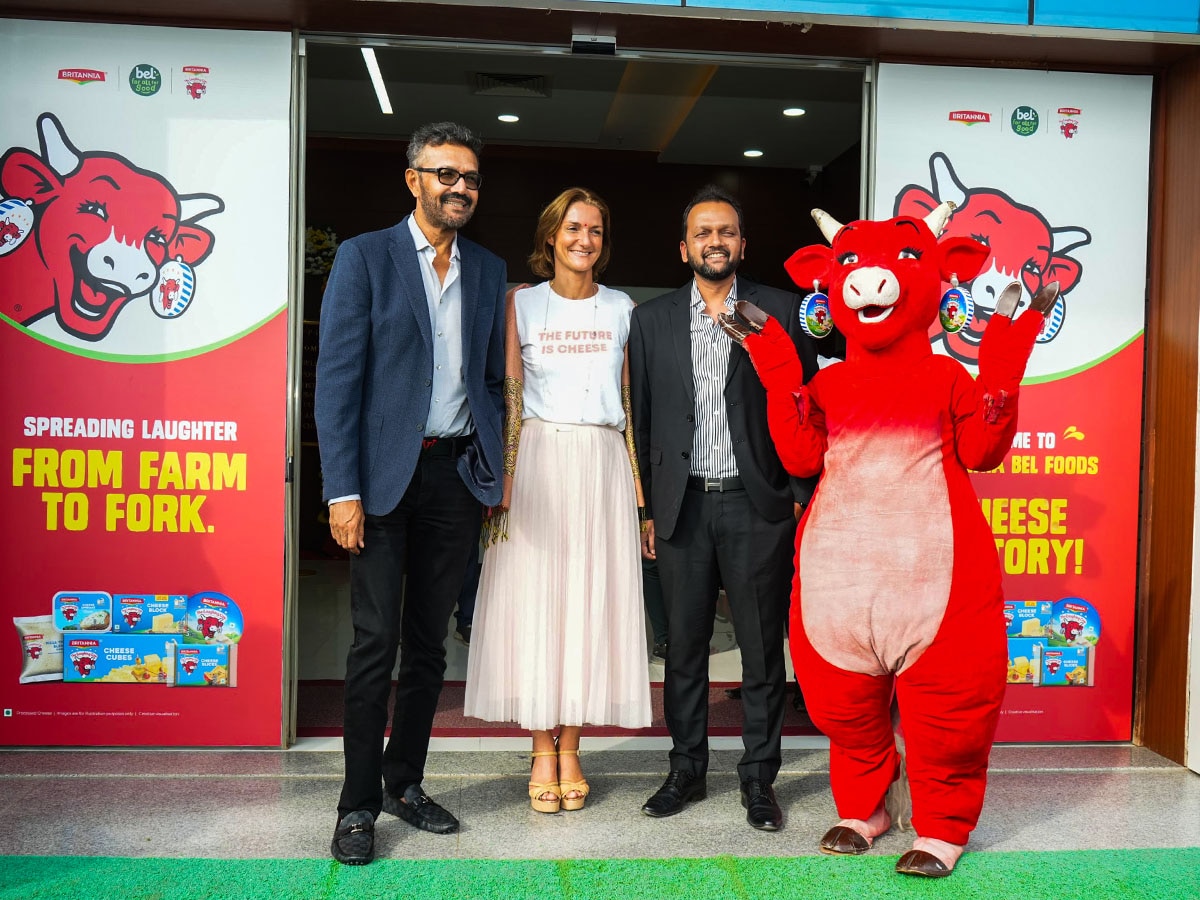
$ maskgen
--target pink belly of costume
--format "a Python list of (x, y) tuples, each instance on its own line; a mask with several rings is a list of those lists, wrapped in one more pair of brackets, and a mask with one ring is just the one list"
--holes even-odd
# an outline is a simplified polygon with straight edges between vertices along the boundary
[(805, 524), (799, 551), (803, 626), (812, 645), (827, 662), (849, 671), (874, 675), (901, 672), (915, 662), (936, 636), (949, 599), (954, 556), (953, 533), (940, 427), (935, 417), (930, 422), (832, 428), (822, 479)]

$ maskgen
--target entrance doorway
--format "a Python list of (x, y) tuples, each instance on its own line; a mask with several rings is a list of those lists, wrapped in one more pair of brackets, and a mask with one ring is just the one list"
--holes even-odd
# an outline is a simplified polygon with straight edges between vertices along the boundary
[[(341, 736), (341, 681), (351, 637), (348, 561), (330, 539), (321, 498), (320, 464), (311, 405), (323, 281), (336, 242), (364, 232), (391, 227), (412, 210), (412, 199), (404, 183), (406, 140), (414, 129), (425, 122), (452, 120), (470, 127), (486, 141), (480, 164), (486, 179), (476, 214), (463, 233), (505, 259), (511, 284), (537, 281), (527, 266), (537, 216), (545, 204), (567, 186), (585, 186), (604, 198), (612, 211), (612, 258), (603, 280), (639, 302), (680, 286), (692, 275), (679, 258), (680, 216), (692, 193), (712, 182), (736, 195), (745, 209), (747, 252), (740, 273), (760, 283), (793, 290), (781, 264), (797, 247), (822, 240), (807, 211), (820, 206), (842, 221), (859, 218), (863, 194), (865, 64), (766, 57), (691, 56), (640, 51), (601, 56), (572, 54), (568, 48), (371, 43), (392, 112), (386, 115), (371, 81), (362, 41), (310, 38), (306, 41), (304, 223), (309, 237), (303, 307), (305, 337), (297, 540), (299, 567), (297, 614), (298, 737)], [(434, 736), (521, 735), (518, 729), (462, 719), (461, 703), (468, 651), (451, 619), (447, 641), (447, 682)], [(714, 733), (740, 733), (740, 705), (719, 693), (740, 679), (740, 660), (727, 616), (717, 612), (710, 669), (717, 701), (710, 713)], [(654, 635), (646, 628), (649, 677), (661, 687), (663, 661), (652, 656)], [(805, 719), (789, 722), (785, 733), (802, 733)], [(722, 726), (724, 704), (731, 722)]]

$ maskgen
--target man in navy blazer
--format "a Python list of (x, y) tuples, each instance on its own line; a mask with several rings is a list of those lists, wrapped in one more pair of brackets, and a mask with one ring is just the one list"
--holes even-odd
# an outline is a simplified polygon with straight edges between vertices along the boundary
[[(445, 670), (444, 641), (472, 549), (479, 537), (482, 506), (500, 502), (505, 264), (493, 254), (457, 234), (472, 216), (479, 196), (478, 137), (454, 122), (422, 126), (410, 138), (406, 182), (417, 202), (415, 212), (393, 227), (344, 241), (337, 254), (322, 304), (315, 412), (331, 535), (351, 555), (351, 610), (355, 636), (347, 658), (344, 723), (345, 776), (331, 852), (341, 863), (366, 864), (374, 858), (374, 822), (382, 809), (434, 834), (456, 832), (458, 819), (427, 796), (421, 785), (431, 729)], [(400, 662), (390, 738), (383, 748), (391, 675), (399, 648)]]

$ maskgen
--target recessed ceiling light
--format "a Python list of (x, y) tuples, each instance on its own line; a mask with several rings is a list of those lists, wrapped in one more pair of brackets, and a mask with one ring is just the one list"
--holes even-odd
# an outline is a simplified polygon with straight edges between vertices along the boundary
[(783, 109), (783, 115), (790, 117), (797, 117), (805, 115), (806, 111), (805, 109), (797, 107), (791, 107)]
[(763, 151), (758, 149), (748, 149), (744, 151), (743, 155), (748, 158), (758, 158), (763, 156)]
[(507, 123), (515, 123), (519, 121), (519, 116), (512, 114), (499, 114), (497, 117), (500, 122)]
[(382, 113), (389, 115), (393, 112), (387, 92), (375, 55), (373, 48), (363, 46), (362, 53), (373, 86), (376, 93), (379, 105)]

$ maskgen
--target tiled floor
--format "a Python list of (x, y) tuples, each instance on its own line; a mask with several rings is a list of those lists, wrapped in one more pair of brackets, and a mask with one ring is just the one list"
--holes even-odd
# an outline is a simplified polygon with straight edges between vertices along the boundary
[[(68, 751), (12, 751), (0, 753), (0, 854), (325, 858), (341, 780), (341, 756), (326, 742), (307, 742), (288, 752)], [(737, 787), (735, 746), (712, 752), (708, 799), (667, 820), (647, 819), (638, 810), (660, 782), (666, 765), (666, 751), (636, 743), (603, 750), (585, 740), (583, 762), (594, 790), (584, 811), (544, 815), (531, 811), (526, 800), (528, 749), (521, 740), (502, 742), (502, 749), (435, 751), (430, 757), (425, 785), (430, 794), (458, 815), (463, 825), (459, 834), (435, 837), (384, 814), (377, 830), (381, 858), (559, 858), (809, 854), (836, 816), (829, 792), (826, 751), (818, 746), (787, 750), (776, 788), (788, 818), (781, 833), (759, 833), (746, 825)], [(999, 747), (994, 751), (987, 803), (970, 848), (977, 851), (1200, 846), (1200, 777), (1146, 750), (1122, 745), (1059, 747)], [(890, 834), (878, 841), (874, 853), (895, 854), (907, 849), (912, 835)]]

